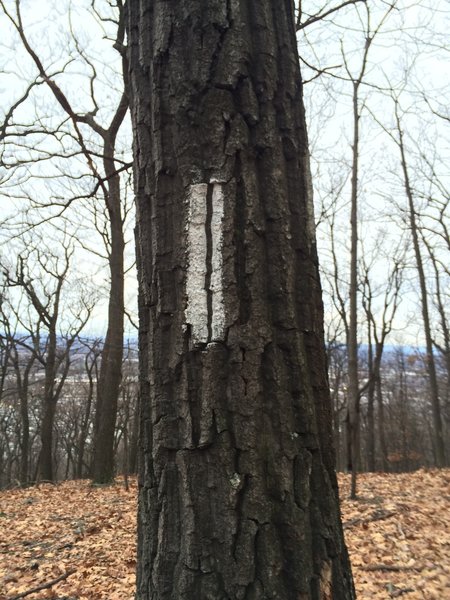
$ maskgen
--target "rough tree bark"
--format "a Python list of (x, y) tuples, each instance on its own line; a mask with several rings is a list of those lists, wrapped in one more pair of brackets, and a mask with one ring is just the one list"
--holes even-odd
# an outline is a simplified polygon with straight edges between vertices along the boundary
[(130, 73), (138, 220), (137, 229), (140, 296), (141, 420), (139, 537), (137, 599), (180, 600), (349, 599), (355, 597), (339, 514), (323, 334), (321, 295), (318, 275), (307, 145), (292, 0), (209, 0), (182, 0), (175, 2), (129, 1)]

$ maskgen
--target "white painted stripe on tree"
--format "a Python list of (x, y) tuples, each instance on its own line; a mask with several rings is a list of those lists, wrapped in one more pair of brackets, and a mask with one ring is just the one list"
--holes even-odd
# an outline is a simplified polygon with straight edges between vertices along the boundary
[(315, 243), (316, 235), (315, 212), (314, 207), (314, 196), (312, 179), (311, 168), (311, 159), (309, 149), (307, 149), (303, 161), (304, 171), (305, 175), (307, 218), (307, 229), (309, 236), (309, 244), (310, 246)]
[[(225, 314), (223, 294), (223, 228), (224, 206), (223, 184), (213, 180), (210, 184), (212, 188), (210, 213), (211, 221), (207, 224), (208, 208), (208, 184), (204, 183), (190, 185), (188, 197), (187, 242), (188, 261), (186, 286), (187, 304), (185, 313), (186, 323), (191, 326), (192, 340), (194, 344), (199, 344), (223, 340), (225, 325)], [(211, 271), (208, 274), (208, 238), (210, 234), (211, 254), (210, 259)], [(208, 314), (208, 294), (210, 298), (211, 315)]]
[(188, 199), (187, 244), (188, 262), (186, 288), (187, 300), (185, 315), (187, 324), (191, 325), (192, 339), (194, 343), (205, 343), (208, 338), (207, 292), (205, 288), (207, 243), (206, 232), (206, 202), (208, 186), (206, 183), (190, 185)]
[(224, 200), (223, 187), (221, 183), (216, 182), (213, 184), (211, 229), (212, 241), (212, 265), (210, 287), (212, 295), (211, 341), (218, 341), (223, 339), (225, 328), (225, 316), (223, 292), (223, 232)]

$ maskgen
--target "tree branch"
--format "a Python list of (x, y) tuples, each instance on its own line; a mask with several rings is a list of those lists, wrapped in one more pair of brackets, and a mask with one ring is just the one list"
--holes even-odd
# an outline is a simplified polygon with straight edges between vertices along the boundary
[(7, 600), (18, 600), (32, 594), (49, 588), (66, 579), (71, 575), (76, 572), (76, 569), (69, 569), (66, 573), (48, 582), (34, 588), (26, 591), (14, 596), (9, 597)]
[[(335, 7), (328, 10), (328, 11), (311, 16), (305, 21), (302, 24), (297, 18), (296, 30), (299, 31), (314, 23), (326, 18), (327, 17), (332, 14), (349, 5), (354, 5), (359, 2), (365, 3), (368, 0), (348, 0)], [(299, 19), (301, 14), (299, 13)]]

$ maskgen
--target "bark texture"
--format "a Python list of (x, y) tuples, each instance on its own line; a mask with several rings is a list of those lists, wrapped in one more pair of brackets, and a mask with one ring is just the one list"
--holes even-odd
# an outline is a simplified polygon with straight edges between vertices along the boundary
[(318, 276), (307, 143), (291, 0), (194, 0), (166, 1), (130, 0), (129, 5), (129, 42), (137, 205), (137, 239), (140, 294), (141, 410), (138, 599), (145, 600), (264, 600), (350, 599), (355, 597), (340, 521), (334, 465), (329, 394), (323, 338), (321, 294)]

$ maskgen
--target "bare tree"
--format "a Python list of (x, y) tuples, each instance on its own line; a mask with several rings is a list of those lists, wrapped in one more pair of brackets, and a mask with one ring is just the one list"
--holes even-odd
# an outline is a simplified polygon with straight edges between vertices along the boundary
[(401, 119), (401, 107), (398, 97), (393, 96), (395, 119), (395, 128), (393, 132), (386, 130), (398, 147), (406, 197), (409, 228), (413, 245), (420, 290), (423, 325), (426, 347), (426, 362), (429, 380), (434, 429), (436, 466), (441, 467), (445, 466), (445, 450), (440, 402), (432, 335), (429, 307), (429, 295), (427, 285), (419, 233), (419, 226), (415, 198), (408, 166), (408, 156), (404, 131)]
[[(31, 376), (36, 363), (37, 353), (37, 348), (33, 346), (32, 351), (24, 351), (24, 344), (30, 341), (28, 325), (21, 317), (19, 310), (12, 307), (9, 301), (3, 296), (0, 311), (0, 320), (2, 331), (0, 336), (4, 359), (2, 374), (2, 389), (7, 395), (16, 394), (19, 401), (20, 427), (20, 467), (18, 475), (19, 482), (23, 485), (28, 485), (30, 474), (30, 426), (29, 403)], [(14, 382), (8, 380), (8, 387), (5, 391), (5, 378), (11, 370)], [(22, 331), (18, 331), (19, 325)]]
[(344, 52), (342, 54), (346, 73), (352, 86), (353, 129), (351, 179), (351, 194), (350, 227), (351, 234), (349, 300), (348, 349), (348, 373), (349, 379), (348, 402), (348, 424), (349, 428), (348, 439), (350, 443), (349, 464), (352, 474), (351, 490), (350, 494), (351, 498), (356, 498), (356, 476), (359, 469), (360, 457), (360, 401), (361, 393), (359, 387), (358, 364), (358, 226), (360, 134), (360, 121), (365, 102), (360, 100), (360, 90), (367, 72), (369, 51), (375, 38), (379, 33), (389, 16), (395, 5), (394, 1), (387, 9), (375, 27), (372, 27), (371, 18), (371, 10), (368, 3), (364, 4), (365, 17), (364, 22), (365, 29), (364, 31), (365, 43), (359, 70), (353, 74)]
[[(77, 52), (91, 74), (89, 78), (92, 110), (88, 112), (78, 112), (74, 103), (59, 83), (54, 73), (50, 72), (30, 43), (23, 20), (20, 1), (15, 2), (15, 13), (8, 10), (5, 2), (0, 2), (1, 7), (17, 32), (25, 50), (39, 72), (37, 82), (45, 84), (64, 113), (64, 126), (77, 147), (77, 154), (84, 159), (93, 184), (85, 196), (94, 198), (99, 194), (103, 201), (103, 208), (107, 215), (106, 230), (101, 225), (102, 219), (98, 214), (95, 205), (92, 210), (94, 223), (105, 242), (110, 279), (107, 330), (102, 352), (96, 408), (93, 478), (98, 483), (110, 482), (114, 475), (113, 443), (118, 401), (120, 390), (124, 329), (124, 257), (125, 245), (124, 228), (125, 212), (123, 204), (120, 173), (131, 165), (118, 160), (116, 153), (116, 143), (118, 132), (124, 121), (128, 108), (127, 77), (128, 73), (124, 23), (126, 15), (126, 3), (117, 0), (113, 16), (102, 17), (94, 1), (92, 5), (99, 18), (115, 21), (116, 31), (114, 47), (122, 57), (123, 90), (118, 104), (106, 125), (102, 124), (97, 117), (101, 104), (96, 95), (96, 84), (97, 72), (96, 65), (88, 57), (74, 36)], [(76, 197), (68, 201), (62, 200), (57, 215), (61, 215)], [(91, 142), (89, 135), (94, 135), (95, 141)]]
[[(384, 411), (382, 397), (380, 392), (382, 359), (386, 341), (393, 328), (394, 321), (401, 299), (400, 294), (402, 286), (405, 263), (405, 249), (404, 244), (401, 240), (397, 247), (392, 249), (390, 256), (386, 256), (385, 261), (390, 266), (385, 280), (378, 290), (374, 289), (372, 270), (374, 266), (367, 261), (366, 256), (363, 256), (363, 273), (362, 304), (366, 318), (368, 330), (368, 367), (367, 400), (368, 404), (367, 467), (369, 471), (375, 471), (376, 466), (375, 435), (375, 397), (378, 396), (378, 434), (382, 468), (387, 469), (387, 455), (384, 425)], [(377, 295), (381, 295), (381, 309), (376, 311)]]
[(79, 435), (77, 441), (77, 456), (75, 476), (79, 478), (83, 476), (84, 469), (86, 465), (85, 460), (85, 452), (89, 431), (92, 409), (98, 387), (99, 373), (99, 359), (101, 355), (101, 344), (98, 339), (94, 343), (84, 342), (84, 345), (88, 347), (88, 351), (85, 356), (84, 361), (84, 371), (88, 381), (86, 401), (84, 413), (81, 418), (79, 430)]
[[(42, 413), (40, 425), (41, 437), (41, 450), (39, 462), (39, 473), (41, 479), (50, 481), (54, 480), (53, 461), (53, 436), (56, 405), (61, 393), (70, 367), (72, 346), (88, 320), (92, 309), (92, 299), (81, 297), (79, 306), (71, 307), (72, 319), (68, 326), (68, 335), (59, 334), (63, 297), (63, 286), (66, 284), (73, 250), (69, 242), (63, 246), (63, 255), (59, 256), (46, 247), (41, 239), (40, 245), (28, 247), (26, 251), (18, 255), (15, 273), (7, 267), (3, 267), (5, 283), (9, 288), (18, 288), (22, 291), (35, 317), (26, 327), (29, 337), (21, 341), (22, 347), (30, 352), (41, 365), (44, 373), (42, 395)], [(33, 262), (40, 271), (37, 276), (32, 270)], [(18, 322), (24, 325), (24, 320), (18, 315)]]

